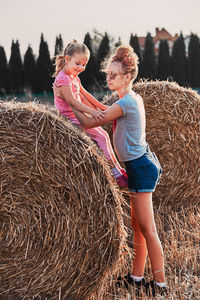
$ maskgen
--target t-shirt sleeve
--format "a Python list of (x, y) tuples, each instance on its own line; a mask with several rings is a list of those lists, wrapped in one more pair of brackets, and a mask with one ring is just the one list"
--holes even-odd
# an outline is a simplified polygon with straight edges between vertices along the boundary
[(128, 104), (127, 101), (125, 99), (121, 99), (117, 101), (116, 100), (116, 104), (120, 106), (122, 110), (124, 115), (126, 115), (128, 108), (129, 104), (128, 106), (129, 102)]
[(57, 87), (66, 86), (71, 86), (71, 82), (70, 78), (66, 75), (63, 74), (63, 75), (58, 76), (55, 81), (55, 83)]

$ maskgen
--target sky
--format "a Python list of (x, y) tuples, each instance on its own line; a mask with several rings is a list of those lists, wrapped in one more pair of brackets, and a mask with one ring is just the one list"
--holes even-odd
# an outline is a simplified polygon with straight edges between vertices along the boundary
[(83, 42), (85, 34), (89, 32), (93, 37), (94, 33), (94, 29), (103, 34), (106, 32), (117, 41), (119, 36), (124, 43), (129, 43), (131, 33), (138, 36), (145, 36), (149, 31), (154, 37), (156, 26), (160, 29), (164, 27), (170, 34), (174, 35), (182, 31), (184, 36), (188, 35), (192, 32), (197, 34), (200, 38), (200, 0), (117, 0), (53, 0), (0, 0), (0, 45), (4, 47), (8, 61), (10, 56), (10, 51), (12, 39), (19, 41), (22, 57), (30, 44), (36, 57), (39, 51), (39, 46), (41, 33), (44, 33), (44, 38), (48, 43), (51, 56), (53, 56), (56, 36), (61, 34), (64, 42), (64, 46), (74, 39)]

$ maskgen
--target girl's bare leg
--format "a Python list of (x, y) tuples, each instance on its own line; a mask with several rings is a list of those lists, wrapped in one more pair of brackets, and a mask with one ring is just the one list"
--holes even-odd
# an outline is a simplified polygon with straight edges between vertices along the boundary
[(141, 277), (143, 276), (144, 272), (145, 265), (146, 261), (147, 253), (147, 249), (145, 237), (144, 237), (142, 232), (141, 231), (137, 221), (133, 207), (133, 201), (131, 201), (131, 219), (132, 227), (134, 231), (134, 252), (133, 267), (133, 271), (132, 273), (134, 276)]
[(136, 231), (136, 235), (133, 243), (140, 244), (135, 248), (136, 254), (135, 258), (133, 262), (133, 275), (138, 276), (143, 276), (145, 262), (146, 258), (145, 245), (144, 241), (146, 241), (146, 247), (148, 250), (148, 254), (150, 258), (153, 275), (156, 282), (165, 282), (164, 265), (164, 260), (163, 251), (156, 227), (154, 217), (152, 201), (152, 193), (131, 193), (130, 200), (131, 198), (132, 216), (132, 224)]

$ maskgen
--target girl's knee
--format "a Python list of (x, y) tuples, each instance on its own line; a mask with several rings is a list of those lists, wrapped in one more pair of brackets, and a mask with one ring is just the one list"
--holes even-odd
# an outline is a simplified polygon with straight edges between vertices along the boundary
[(145, 228), (141, 228), (141, 231), (143, 235), (145, 238), (145, 239), (150, 238), (155, 238), (153, 237), (157, 236), (157, 231), (155, 227), (151, 228), (147, 228), (143, 227)]
[(152, 235), (153, 237), (156, 233), (157, 235), (157, 231), (155, 223), (153, 224), (147, 224), (149, 223), (142, 224), (138, 224), (136, 221), (136, 224), (133, 220), (132, 224), (133, 230), (136, 232), (141, 232), (142, 235), (146, 238), (146, 237), (150, 237)]

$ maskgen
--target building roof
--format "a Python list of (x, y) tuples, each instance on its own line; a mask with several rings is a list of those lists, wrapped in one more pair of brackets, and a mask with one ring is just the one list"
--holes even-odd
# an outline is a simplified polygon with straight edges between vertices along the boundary
[[(168, 41), (171, 40), (169, 41), (174, 41), (176, 38), (177, 40), (178, 34), (175, 34), (175, 36), (173, 36), (164, 28), (163, 28), (160, 30), (157, 26), (156, 31), (156, 35), (152, 37), (154, 38), (153, 39), (154, 43), (155, 43), (160, 40), (163, 39), (167, 39)], [(138, 40), (141, 47), (144, 47), (145, 43), (145, 41), (146, 37), (138, 37)]]

